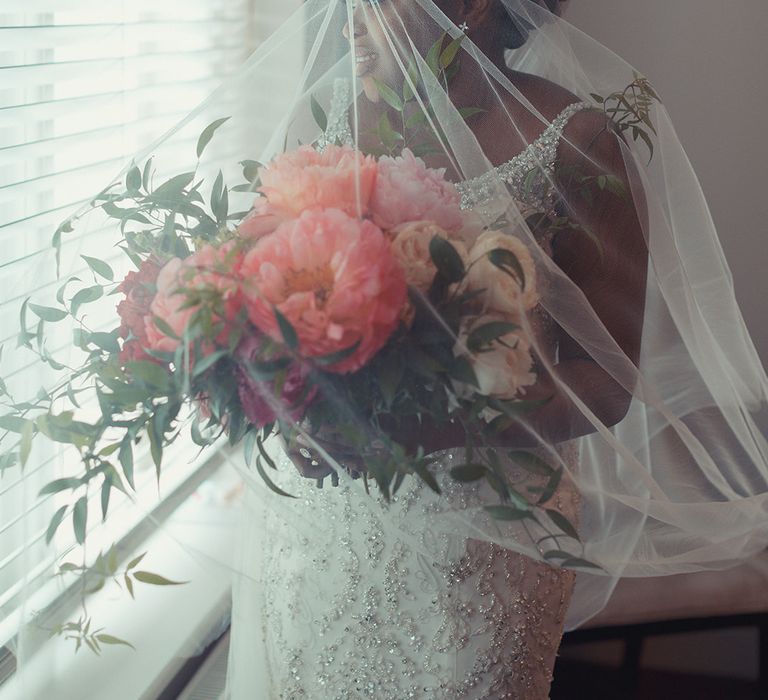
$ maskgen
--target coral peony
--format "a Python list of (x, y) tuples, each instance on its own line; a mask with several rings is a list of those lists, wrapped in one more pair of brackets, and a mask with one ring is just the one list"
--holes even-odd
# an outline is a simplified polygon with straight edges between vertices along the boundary
[(381, 348), (398, 324), (398, 318), (406, 298), (406, 285), (404, 277), (381, 230), (369, 221), (355, 219), (336, 209), (307, 211), (296, 220), (284, 223), (270, 236), (260, 241), (245, 257), (242, 268), (249, 318), (260, 330), (279, 341), (283, 339), (274, 311), (276, 307), (296, 330), (300, 342), (299, 352), (306, 357), (321, 357), (344, 350), (359, 343), (354, 353), (328, 369), (338, 372), (350, 372), (359, 369)]
[[(183, 338), (193, 318), (205, 304), (213, 326), (218, 330), (216, 340), (226, 344), (231, 323), (242, 307), (242, 296), (237, 272), (242, 258), (231, 241), (219, 249), (208, 245), (186, 259), (172, 258), (161, 270), (157, 279), (157, 293), (150, 307), (151, 313), (166, 323), (178, 338)], [(151, 316), (146, 321), (146, 335), (149, 349), (171, 352), (175, 351), (181, 341), (167, 335), (157, 326)], [(217, 328), (223, 321), (224, 329)]]
[(279, 156), (258, 171), (262, 185), (259, 189), (267, 201), (257, 200), (256, 222), (247, 217), (246, 233), (250, 226), (256, 226), (259, 218), (271, 217), (275, 220), (284, 220), (298, 217), (305, 210), (316, 207), (338, 209), (351, 216), (363, 216), (367, 214), (370, 199), (377, 175), (377, 165), (374, 158), (366, 156), (349, 146), (328, 146), (321, 152), (309, 146), (304, 146)]
[(254, 204), (252, 209), (243, 220), (238, 227), (237, 232), (240, 238), (252, 241), (256, 241), (263, 237), (272, 233), (284, 221), (286, 217), (273, 212), (267, 200), (263, 197), (259, 197)]
[(308, 370), (297, 363), (290, 366), (280, 386), (280, 392), (278, 396), (276, 383), (272, 381), (267, 382), (257, 380), (242, 364), (257, 361), (262, 342), (258, 335), (248, 335), (239, 345), (235, 354), (241, 362), (236, 371), (239, 398), (247, 419), (257, 427), (263, 427), (279, 418), (300, 421), (317, 393), (317, 387), (308, 388), (307, 383)]
[[(530, 344), (521, 331), (511, 331), (493, 343), (492, 348), (483, 352), (469, 355), (469, 359), (475, 373), (480, 388), (464, 384), (454, 383), (454, 387), (459, 395), (469, 399), (474, 393), (501, 399), (511, 399), (536, 382), (536, 375), (533, 371), (533, 360), (530, 348)], [(500, 321), (505, 322), (507, 318), (497, 315), (487, 315), (474, 320), (472, 324), (462, 329), (454, 350), (455, 355), (466, 354), (467, 339), (472, 330), (488, 323)]]
[(400, 157), (394, 158), (386, 156), (381, 158), (378, 165), (379, 171), (371, 201), (371, 211), (374, 222), (384, 230), (390, 229), (407, 222), (421, 220), (431, 220), (447, 232), (455, 232), (461, 228), (463, 220), (460, 205), (460, 196), (454, 185), (444, 178), (444, 169), (438, 170), (427, 168), (423, 160), (414, 156), (410, 149), (405, 149)]
[[(416, 221), (399, 226), (389, 232), (390, 236), (394, 236), (391, 245), (391, 249), (394, 256), (403, 270), (408, 285), (426, 293), (432, 284), (437, 271), (431, 257), (429, 249), (431, 240), (436, 236), (448, 240), (448, 233), (431, 221)], [(450, 242), (466, 264), (467, 260), (467, 251), (462, 241), (450, 239)]]
[[(503, 312), (517, 318), (523, 313), (534, 307), (538, 301), (538, 294), (536, 290), (536, 270), (534, 261), (528, 248), (519, 238), (502, 232), (489, 231), (480, 235), (469, 253), (470, 264), (465, 282), (471, 290), (485, 289), (484, 300), (487, 309)], [(510, 252), (517, 258), (524, 273), (525, 286), (523, 290), (516, 277), (509, 274), (492, 263), (488, 256), (491, 251), (500, 248)]]
[(145, 322), (150, 313), (150, 306), (156, 292), (156, 283), (161, 267), (157, 260), (151, 258), (142, 262), (138, 271), (130, 271), (117, 289), (126, 296), (117, 306), (117, 312), (121, 320), (119, 334), (124, 340), (119, 357), (120, 363), (124, 366), (128, 361), (147, 360), (153, 360), (145, 351), (147, 344)]

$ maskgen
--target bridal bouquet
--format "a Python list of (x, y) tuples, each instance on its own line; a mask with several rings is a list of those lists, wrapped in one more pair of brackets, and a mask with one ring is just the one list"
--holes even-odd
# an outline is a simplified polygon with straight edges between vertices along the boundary
[[(535, 379), (529, 344), (520, 330), (520, 316), (536, 305), (535, 269), (531, 255), (520, 239), (492, 230), (467, 232), (455, 187), (407, 149), (395, 157), (366, 155), (348, 146), (327, 145), (323, 150), (308, 145), (283, 154), (254, 172), (259, 195), (251, 211), (233, 228), (220, 224), (211, 236), (175, 236), (174, 246), (128, 245), (139, 266), (117, 288), (125, 296), (116, 307), (122, 323), (114, 336), (119, 345), (101, 360), (116, 369), (103, 403), (109, 418), (139, 403), (149, 408), (138, 422), (147, 427), (157, 463), (181, 404), (189, 400), (203, 419), (194, 439), (212, 431), (226, 434), (232, 444), (245, 440), (248, 457), (259, 447), (255, 465), (266, 482), (278, 492), (263, 465), (272, 463), (262, 444), (274, 430), (291, 441), (302, 424), (311, 435), (340, 435), (347, 446), (366, 457), (364, 476), (372, 475), (386, 496), (411, 471), (438, 489), (422, 453), (411, 453), (398, 437), (424, 420), (447, 427), (456, 416), (492, 431), (525, 407), (520, 395)], [(502, 477), (477, 464), (454, 469), (459, 478), (488, 476), (504, 492)], [(120, 445), (125, 455), (137, 433), (132, 421)], [(227, 191), (215, 185), (213, 195), (220, 208)], [(125, 401), (121, 397), (128, 387), (133, 393)]]

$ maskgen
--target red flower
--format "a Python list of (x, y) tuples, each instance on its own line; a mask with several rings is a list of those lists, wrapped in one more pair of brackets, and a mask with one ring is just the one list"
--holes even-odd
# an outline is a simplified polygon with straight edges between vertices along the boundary
[(142, 262), (138, 271), (130, 271), (117, 289), (126, 296), (117, 306), (117, 312), (121, 320), (119, 331), (120, 336), (124, 339), (123, 346), (119, 356), (120, 362), (124, 365), (129, 361), (143, 360), (156, 361), (145, 353), (144, 349), (147, 345), (145, 325), (145, 320), (150, 314), (150, 305), (156, 293), (156, 282), (161, 266), (157, 260), (151, 258)]

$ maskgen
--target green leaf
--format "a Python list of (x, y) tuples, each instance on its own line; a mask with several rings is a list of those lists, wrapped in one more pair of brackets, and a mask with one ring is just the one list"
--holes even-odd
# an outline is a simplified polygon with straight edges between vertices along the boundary
[(261, 458), (257, 457), (256, 462), (256, 467), (257, 471), (269, 489), (281, 496), (291, 498), (296, 498), (296, 497), (279, 488), (271, 479), (266, 472), (261, 462)]
[(159, 186), (152, 194), (155, 199), (174, 199), (178, 197), (189, 184), (191, 184), (195, 176), (195, 172), (188, 172), (174, 176)]
[(373, 77), (373, 81), (382, 99), (393, 108), (399, 112), (402, 112), (403, 108), (403, 102), (399, 95), (389, 86)]
[(480, 108), (467, 107), (459, 109), (459, 113), (462, 118), (466, 120), (480, 113), (486, 112), (487, 110)]
[(124, 645), (134, 649), (136, 648), (133, 645), (127, 641), (109, 634), (104, 633), (100, 633), (95, 635), (95, 637), (100, 643), (110, 645)]
[(54, 515), (51, 520), (46, 532), (46, 544), (49, 544), (52, 540), (57, 530), (65, 517), (68, 506), (65, 505), (59, 508)]
[(135, 598), (134, 593), (133, 582), (129, 575), (125, 573), (124, 577), (124, 581), (127, 589), (133, 600)]
[(465, 38), (465, 35), (461, 35), (450, 42), (446, 48), (442, 52), (440, 56), (440, 66), (444, 69), (448, 68), (455, 60), (462, 43)]
[(99, 299), (103, 296), (103, 287), (100, 285), (95, 285), (93, 286), (79, 290), (73, 297), (70, 303), (72, 316), (76, 316), (81, 306), (85, 304), (90, 303)]
[(151, 181), (151, 170), (153, 158), (151, 156), (144, 165), (142, 175), (142, 184), (145, 190), (149, 193)]
[(551, 550), (544, 553), (543, 558), (548, 561), (555, 559), (572, 559), (572, 553), (562, 550)]
[(518, 521), (526, 519), (533, 519), (533, 515), (530, 511), (506, 505), (495, 505), (493, 506), (485, 506), (484, 508), (494, 519), (506, 521)]
[(38, 495), (41, 496), (60, 492), (69, 489), (73, 490), (79, 488), (83, 483), (80, 478), (61, 478), (48, 483), (41, 489)]
[(101, 498), (102, 520), (105, 521), (107, 516), (110, 497), (113, 483), (110, 475), (106, 475), (101, 488)]
[(84, 255), (81, 256), (93, 271), (99, 275), (110, 281), (114, 281), (114, 272), (109, 264), (99, 259)]
[(132, 574), (136, 580), (146, 584), (160, 586), (183, 585), (189, 582), (185, 581), (174, 581), (154, 573), (146, 571), (137, 571)]
[(409, 60), (409, 64), (407, 72), (407, 76), (403, 86), (403, 98), (404, 102), (410, 101), (415, 95), (415, 90), (418, 86), (418, 68), (412, 56)]
[(218, 362), (224, 356), (228, 355), (228, 352), (224, 350), (216, 351), (208, 355), (194, 365), (193, 377), (197, 377), (201, 375)]
[(0, 417), (0, 429), (6, 430), (12, 432), (21, 434), (24, 430), (26, 425), (32, 421), (9, 414)]
[(76, 540), (80, 545), (85, 541), (87, 525), (88, 503), (86, 496), (82, 496), (75, 504), (73, 511), (73, 528)]
[(426, 56), (426, 61), (427, 65), (434, 75), (437, 76), (440, 71), (440, 57), (445, 35), (443, 35), (431, 46)]
[(136, 567), (143, 559), (147, 553), (145, 552), (132, 559), (126, 566), (126, 571), (129, 571)]
[(405, 123), (406, 129), (411, 130), (424, 123), (428, 122), (428, 114), (420, 109), (409, 116)]
[(553, 467), (543, 460), (530, 452), (522, 451), (510, 451), (508, 454), (509, 458), (517, 465), (521, 467), (526, 471), (532, 474), (543, 476), (551, 477), (555, 471)]
[(582, 558), (572, 557), (574, 558), (567, 559), (561, 562), (560, 566), (564, 568), (574, 568), (578, 567), (583, 568), (597, 569), (602, 570), (602, 567), (594, 563), (589, 561)]
[(89, 341), (106, 352), (113, 353), (118, 353), (120, 349), (115, 332), (110, 333), (100, 332), (95, 332), (90, 334)]
[(563, 514), (556, 510), (550, 509), (546, 509), (546, 512), (549, 517), (558, 528), (568, 536), (572, 538), (580, 541), (579, 534), (574, 526)]
[(451, 476), (457, 481), (467, 483), (477, 481), (485, 477), (489, 473), (485, 466), (481, 464), (468, 463), (455, 466), (450, 471)]
[(339, 351), (327, 355), (314, 358), (315, 363), (319, 366), (324, 367), (328, 367), (336, 364), (352, 356), (358, 349), (361, 341), (358, 341), (350, 346)]
[(516, 255), (509, 250), (502, 248), (497, 248), (492, 250), (488, 253), (488, 257), (491, 263), (515, 279), (516, 279), (522, 290), (524, 290), (526, 284), (524, 271)]
[(130, 168), (126, 176), (126, 180), (125, 181), (127, 190), (132, 193), (138, 193), (142, 184), (142, 174), (138, 167), (134, 165), (134, 166)]
[(563, 471), (562, 467), (556, 470), (550, 477), (548, 482), (540, 496), (537, 502), (539, 506), (549, 501), (554, 495), (562, 479)]
[(467, 347), (473, 353), (477, 353), (487, 346), (500, 339), (509, 333), (519, 329), (518, 325), (509, 322), (493, 321), (481, 325), (474, 329), (469, 335), (467, 339)]
[(392, 126), (387, 112), (384, 112), (378, 122), (378, 135), (383, 145), (388, 149), (393, 149), (399, 141), (403, 141), (403, 135), (395, 131)]
[(440, 236), (434, 236), (431, 240), (429, 246), (429, 250), (431, 258), (437, 269), (441, 277), (448, 283), (455, 283), (460, 281), (464, 278), (465, 272), (465, 267), (462, 258), (451, 243)]
[(30, 454), (34, 435), (34, 423), (28, 420), (21, 431), (21, 436), (19, 452), (19, 457), (22, 468), (26, 465)]
[(45, 306), (38, 305), (33, 303), (29, 303), (29, 309), (41, 319), (48, 322), (57, 322), (62, 320), (68, 316), (66, 310)]
[(214, 121), (205, 128), (201, 133), (198, 140), (196, 150), (197, 158), (200, 158), (204, 150), (212, 138), (216, 130), (227, 121), (231, 117), (224, 117)]
[(158, 418), (161, 414), (155, 413), (150, 422), (147, 429), (150, 445), (150, 450), (156, 469), (158, 480), (162, 464), (163, 440), (163, 426), (158, 424), (161, 422)]
[[(325, 111), (313, 94), (310, 97), (310, 104), (313, 117), (316, 123), (322, 132), (326, 132), (328, 125), (328, 119)], [(250, 181), (252, 178), (245, 177)]]
[(273, 312), (277, 321), (284, 342), (287, 347), (292, 350), (296, 350), (299, 345), (299, 339), (297, 334), (292, 325), (285, 316), (281, 313), (277, 307), (273, 307)]

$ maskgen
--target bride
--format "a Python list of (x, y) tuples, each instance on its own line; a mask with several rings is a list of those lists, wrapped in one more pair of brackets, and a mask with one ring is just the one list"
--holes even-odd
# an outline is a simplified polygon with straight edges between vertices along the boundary
[[(248, 491), (238, 579), (234, 591), (228, 694), (232, 698), (392, 699), (547, 698), (562, 630), (579, 624), (603, 607), (618, 577), (658, 575), (729, 565), (764, 547), (768, 448), (765, 438), (766, 379), (738, 313), (725, 264), (694, 175), (655, 92), (648, 81), (607, 50), (556, 17), (558, 3), (523, 0), (317, 0), (307, 5), (302, 31), (308, 56), (298, 99), (273, 140), (274, 151), (312, 142), (317, 150), (344, 144), (407, 164), (413, 178), (431, 182), (436, 168), (445, 172), (464, 213), (461, 236), (468, 249), (479, 235), (515, 235), (531, 249), (520, 270), (536, 289), (538, 302), (519, 321), (534, 364), (521, 368), (518, 347), (475, 368), (492, 378), (486, 393), (495, 396), (513, 380), (531, 407), (490, 434), (474, 434), (461, 420), (437, 421), (421, 414), (376, 427), (367, 454), (349, 447), (342, 436), (306, 425), (267, 444), (276, 488), (295, 497), (282, 499), (256, 482)], [(450, 476), (475, 449), (497, 463), (516, 493), (566, 534), (541, 536), (538, 517), (495, 520), (484, 506), (495, 502), (492, 483), (460, 483)], [(439, 495), (411, 474), (388, 501), (366, 477), (366, 458), (383, 447), (380, 438), (395, 440), (407, 453), (432, 455)], [(490, 274), (484, 285), (503, 296), (502, 280)]]

